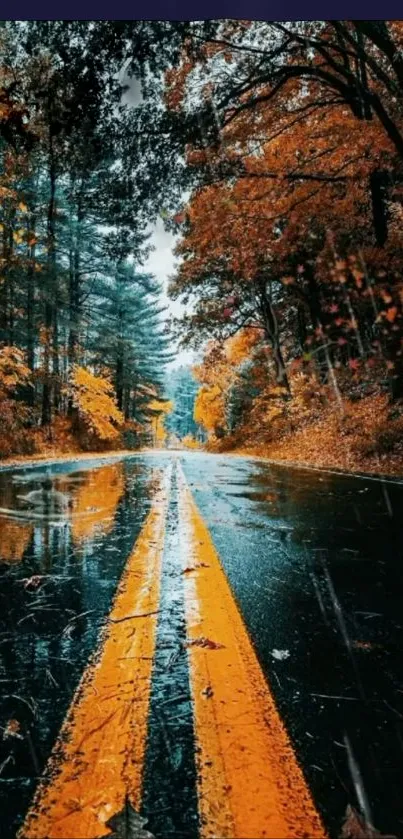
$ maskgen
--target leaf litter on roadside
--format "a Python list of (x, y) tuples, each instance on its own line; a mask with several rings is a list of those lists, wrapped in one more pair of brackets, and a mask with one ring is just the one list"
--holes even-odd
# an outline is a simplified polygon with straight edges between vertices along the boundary
[(122, 809), (122, 810), (113, 816), (106, 822), (106, 826), (113, 831), (109, 835), (110, 839), (155, 839), (154, 835), (144, 828), (148, 820), (144, 818), (134, 809), (127, 796)]

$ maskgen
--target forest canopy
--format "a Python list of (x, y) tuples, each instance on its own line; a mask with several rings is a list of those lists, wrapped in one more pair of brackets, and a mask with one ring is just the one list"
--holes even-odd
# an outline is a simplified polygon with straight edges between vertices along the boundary
[(165, 101), (183, 145), (185, 201), (178, 201), (176, 213), (171, 215), (172, 228), (178, 232), (178, 268), (171, 280), (171, 294), (188, 305), (180, 329), (186, 343), (207, 349), (196, 374), (201, 383), (195, 414), (213, 440), (227, 439), (226, 445), (238, 445), (256, 439), (256, 431), (266, 443), (287, 437), (336, 415), (331, 432), (336, 447), (348, 415), (356, 410), (356, 436), (364, 418), (369, 438), (356, 440), (350, 428), (346, 433), (364, 452), (385, 455), (401, 442), (401, 402), (403, 395), (402, 243), (403, 107), (403, 26), (401, 21), (336, 21), (282, 22), (228, 21), (192, 25), (183, 39), (180, 63), (165, 73)]
[[(1, 28), (1, 123), (2, 263), (0, 337), (4, 363), (14, 363), (18, 386), (3, 401), (9, 440), (28, 427), (51, 434), (59, 421), (90, 441), (96, 425), (80, 407), (76, 382), (80, 369), (95, 377), (92, 393), (111, 397), (110, 423), (135, 437), (153, 426), (153, 404), (171, 399), (176, 387), (183, 406), (166, 421), (172, 435), (203, 439), (237, 445), (263, 428), (267, 440), (282, 439), (336, 413), (335, 435), (356, 404), (372, 426), (366, 448), (377, 453), (386, 421), (392, 449), (401, 438), (401, 405), (403, 394), (402, 178), (403, 174), (403, 30), (401, 21), (323, 21), (293, 22), (226, 20), (201, 22), (139, 21), (8, 22)], [(174, 355), (161, 286), (143, 269), (150, 247), (150, 226), (159, 215), (176, 238), (177, 265), (168, 290), (184, 307), (175, 329), (183, 345), (191, 345), (204, 355), (194, 369), (166, 387), (165, 368)]]

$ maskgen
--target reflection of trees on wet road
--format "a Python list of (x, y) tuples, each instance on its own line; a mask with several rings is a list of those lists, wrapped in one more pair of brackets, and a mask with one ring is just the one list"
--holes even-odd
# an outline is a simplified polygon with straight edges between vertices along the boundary
[(22, 738), (11, 736), (0, 739), (0, 812), (6, 805), (11, 829), (6, 838), (14, 836), (13, 819), (21, 820), (32, 793), (37, 775), (41, 771), (83, 669), (94, 647), (102, 620), (108, 609), (124, 564), (146, 515), (153, 491), (154, 469), (137, 462), (128, 467), (117, 461), (85, 470), (78, 464), (57, 466), (49, 487), (49, 477), (43, 469), (0, 473), (0, 611), (0, 724), (4, 730), (10, 718), (18, 721)]

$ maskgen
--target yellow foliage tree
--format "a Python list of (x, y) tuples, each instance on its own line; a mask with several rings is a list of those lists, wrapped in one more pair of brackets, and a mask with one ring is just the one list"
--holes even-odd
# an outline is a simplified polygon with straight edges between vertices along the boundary
[(173, 405), (172, 401), (152, 399), (148, 406), (149, 409), (154, 416), (154, 440), (156, 445), (162, 446), (165, 444), (167, 433), (164, 424), (166, 415), (172, 411)]
[(30, 386), (31, 372), (26, 364), (23, 352), (16, 347), (4, 346), (0, 348), (0, 421), (1, 425), (0, 456), (5, 456), (13, 452), (29, 452), (30, 441), (25, 432), (25, 425), (30, 415), (30, 411), (26, 404), (16, 398), (16, 392), (21, 388)]
[(182, 438), (181, 442), (184, 447), (188, 449), (200, 449), (201, 445), (199, 441), (191, 434), (187, 434)]
[(5, 346), (0, 349), (0, 394), (2, 398), (5, 395), (12, 395), (18, 386), (28, 385), (31, 373), (25, 362), (24, 355), (22, 351), (13, 346)]
[(76, 365), (73, 369), (71, 380), (71, 388), (74, 405), (87, 430), (101, 440), (110, 441), (116, 439), (119, 433), (119, 427), (123, 425), (124, 419), (123, 415), (116, 405), (114, 391), (111, 382), (104, 378), (95, 375), (83, 367)]
[(197, 423), (203, 426), (210, 436), (214, 435), (219, 436), (225, 428), (226, 424), (225, 415), (225, 399), (224, 394), (218, 385), (202, 386), (199, 390), (196, 397), (194, 409), (194, 418)]

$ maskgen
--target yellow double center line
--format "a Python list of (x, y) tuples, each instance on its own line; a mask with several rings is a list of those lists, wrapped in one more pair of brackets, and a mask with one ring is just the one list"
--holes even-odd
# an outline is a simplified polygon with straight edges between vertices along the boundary
[(20, 834), (25, 839), (90, 839), (109, 834), (105, 822), (122, 809), (127, 794), (135, 808), (139, 808), (147, 729), (147, 722), (160, 590), (160, 577), (167, 503), (167, 481), (158, 490), (153, 505), (123, 574), (105, 630), (98, 658), (90, 664), (81, 681), (51, 757), (44, 779), (39, 788)]
[[(184, 580), (190, 678), (193, 705), (200, 832), (201, 838), (234, 839), (323, 839), (326, 834), (266, 682), (207, 529), (199, 513), (180, 468), (179, 477), (179, 518), (182, 568)], [(35, 798), (19, 836), (25, 839), (89, 839), (108, 835), (107, 821), (122, 809), (127, 796), (136, 811), (141, 807), (143, 774), (164, 539), (167, 499), (167, 479), (158, 493), (119, 586), (97, 658), (84, 675)]]

